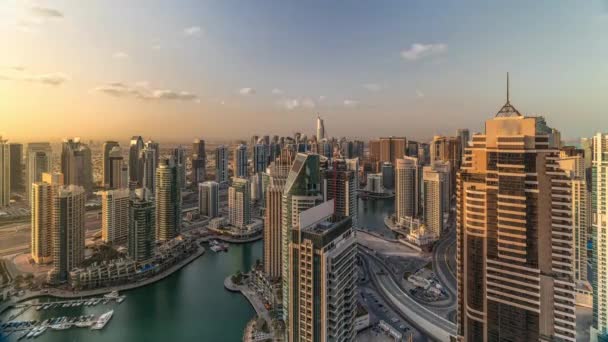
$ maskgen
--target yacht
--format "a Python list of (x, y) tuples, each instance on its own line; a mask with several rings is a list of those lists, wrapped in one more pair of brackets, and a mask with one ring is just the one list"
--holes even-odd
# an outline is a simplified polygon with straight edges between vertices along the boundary
[(51, 326), (52, 329), (55, 330), (65, 330), (70, 328), (71, 326), (71, 324), (69, 323), (59, 323), (61, 324), (56, 324)]
[(39, 336), (44, 333), (47, 329), (47, 327), (46, 326), (43, 326), (39, 327), (36, 331), (33, 336), (35, 338)]
[(107, 323), (111, 318), (113, 314), (113, 310), (111, 310), (101, 315), (98, 319), (91, 327), (91, 329), (95, 330), (99, 330), (104, 328)]
[(113, 291), (109, 293), (104, 295), (105, 298), (111, 299), (115, 299), (119, 297), (119, 295), (118, 291)]

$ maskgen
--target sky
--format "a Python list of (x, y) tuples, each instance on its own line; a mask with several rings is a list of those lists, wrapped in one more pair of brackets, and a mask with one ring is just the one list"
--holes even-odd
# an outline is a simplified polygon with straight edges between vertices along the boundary
[(77, 136), (94, 139), (126, 139), (134, 134), (161, 140), (222, 139), (245, 138), (254, 134), (290, 135), (297, 131), (313, 135), (317, 115), (323, 116), (328, 135), (366, 138), (387, 135), (426, 139), (436, 134), (454, 134), (458, 127), (482, 132), (484, 121), (494, 116), (506, 100), (506, 71), (511, 74), (511, 102), (522, 114), (543, 116), (568, 139), (608, 130), (608, 40), (608, 0), (518, 0), (502, 1), (472, 0), (119, 0), (2, 0), (0, 4), (0, 134), (13, 141), (26, 141)]

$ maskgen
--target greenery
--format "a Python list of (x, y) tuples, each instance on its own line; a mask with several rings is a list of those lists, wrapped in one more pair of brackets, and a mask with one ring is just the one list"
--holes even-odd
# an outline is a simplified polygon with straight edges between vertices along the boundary
[(119, 252), (112, 247), (104, 244), (94, 247), (93, 255), (89, 258), (83, 261), (82, 266), (87, 267), (96, 263), (101, 263), (105, 261), (111, 261), (109, 260), (119, 259), (125, 256), (124, 254)]
[(237, 285), (241, 285), (242, 284), (243, 276), (240, 270), (233, 275), (231, 279), (233, 283)]

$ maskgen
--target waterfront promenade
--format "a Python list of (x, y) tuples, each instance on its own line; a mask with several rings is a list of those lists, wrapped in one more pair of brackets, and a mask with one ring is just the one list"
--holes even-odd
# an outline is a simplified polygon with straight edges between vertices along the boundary
[(67, 299), (73, 299), (101, 295), (105, 294), (112, 291), (125, 291), (143, 287), (161, 280), (169, 276), (198, 258), (205, 253), (205, 248), (199, 246), (195, 253), (163, 272), (137, 282), (117, 286), (107, 287), (89, 290), (77, 291), (72, 291), (57, 289), (47, 289), (48, 292), (38, 291), (26, 291), (24, 295), (16, 297), (13, 297), (4, 303), (0, 304), (0, 314), (18, 303), (40, 297), (51, 297)]

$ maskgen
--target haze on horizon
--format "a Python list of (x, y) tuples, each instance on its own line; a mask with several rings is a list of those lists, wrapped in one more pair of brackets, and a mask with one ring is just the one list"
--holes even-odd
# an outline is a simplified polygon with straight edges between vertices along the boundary
[(483, 1), (323, 1), (149, 0), (92, 0), (85, 2), (73, 0), (5, 0), (0, 7), (0, 133), (9, 139), (21, 141), (78, 136), (88, 139), (126, 139), (133, 135), (151, 136), (158, 140), (180, 141), (202, 136), (209, 140), (243, 138), (255, 134), (290, 134), (299, 131), (312, 136), (317, 112), (324, 118), (331, 136), (370, 137), (384, 135), (403, 135), (414, 138), (428, 138), (435, 134), (453, 134), (459, 127), (480, 131), (485, 120), (492, 117), (505, 101), (505, 71), (511, 71), (511, 102), (523, 113), (545, 115), (550, 126), (560, 129), (564, 138), (590, 135), (608, 124), (605, 89), (608, 85), (608, 45), (604, 42), (608, 19), (608, 5), (603, 1), (512, 1), (499, 3)]

